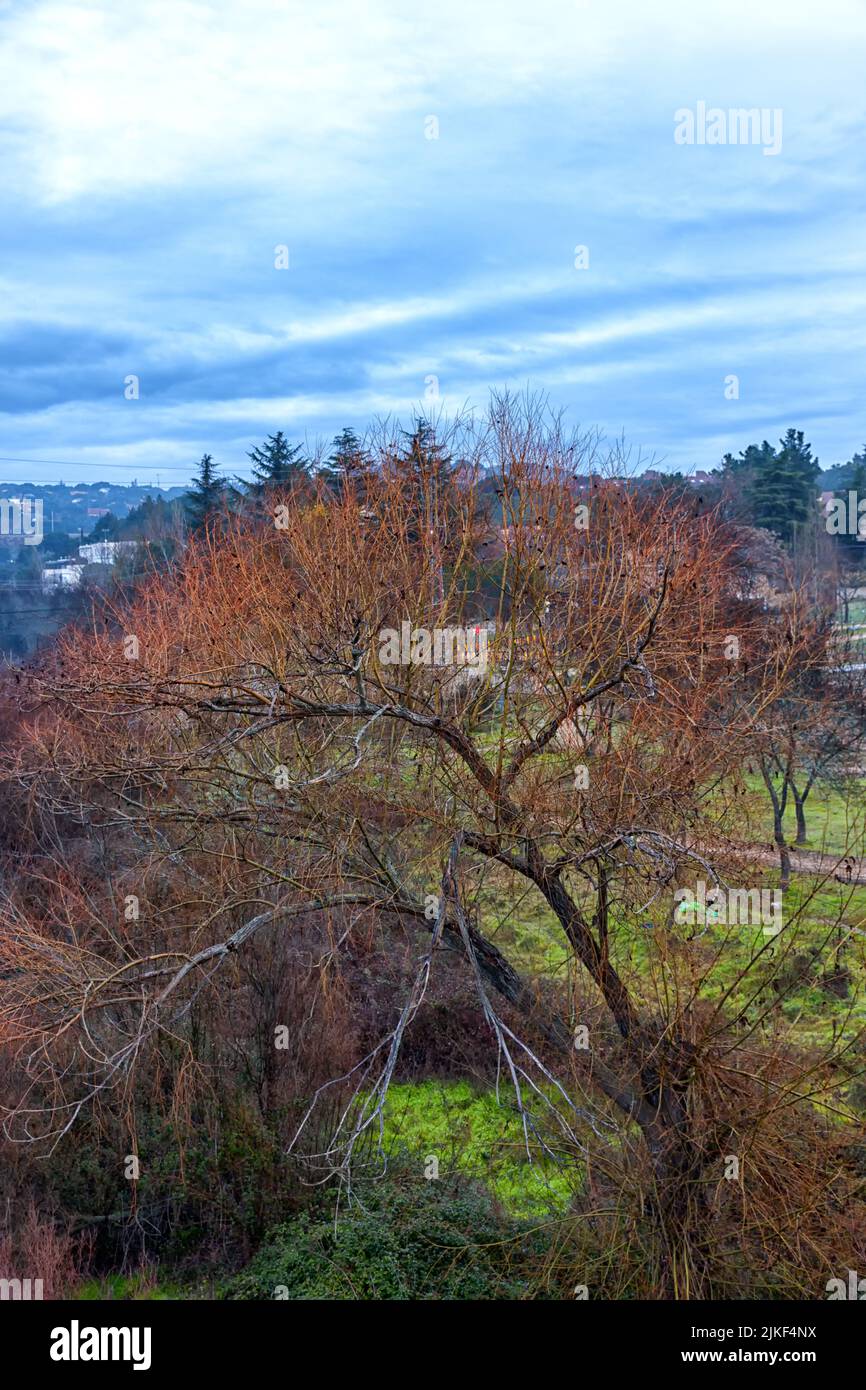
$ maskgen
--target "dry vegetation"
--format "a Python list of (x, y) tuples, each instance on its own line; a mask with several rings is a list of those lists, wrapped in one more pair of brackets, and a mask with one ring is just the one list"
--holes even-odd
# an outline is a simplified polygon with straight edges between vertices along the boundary
[[(5, 838), (0, 936), (0, 1024), (7, 1197), (38, 1201), (63, 1232), (95, 1231), (97, 1260), (130, 1262), (192, 1230), (184, 1257), (243, 1260), (273, 1221), (303, 1207), (313, 1184), (333, 1177), (345, 1199), (372, 1164), (389, 1085), (406, 1077), (469, 1077), (516, 1112), (527, 1151), (574, 1174), (571, 1201), (545, 1223), (545, 1246), (531, 1256), (531, 1291), (564, 1295), (581, 1283), (605, 1297), (821, 1297), (826, 1279), (865, 1264), (862, 1157), (840, 1088), (863, 1064), (857, 964), (846, 1023), (806, 1044), (783, 1011), (809, 896), (789, 897), (778, 937), (741, 925), (689, 930), (674, 917), (678, 887), (763, 887), (773, 870), (751, 854), (744, 769), (794, 764), (803, 730), (838, 729), (844, 697), (823, 679), (829, 640), (809, 583), (791, 584), (784, 604), (760, 602), (742, 534), (691, 496), (630, 488), (598, 471), (588, 492), (575, 487), (593, 461), (532, 403), (497, 402), (486, 428), (447, 441), (460, 467), (398, 468), (387, 440), (362, 483), (269, 497), (265, 515), (227, 515), (122, 605), (97, 612), (88, 630), (67, 630), (43, 663), (8, 682), (4, 747)], [(385, 662), (381, 634), (408, 621), (416, 631), (489, 626), (485, 669)], [(550, 975), (528, 969), (499, 929), (504, 909), (539, 915), (556, 930), (564, 968)], [(125, 1177), (126, 1155), (140, 1157), (141, 1178)], [(736, 960), (719, 988), (719, 961)]]

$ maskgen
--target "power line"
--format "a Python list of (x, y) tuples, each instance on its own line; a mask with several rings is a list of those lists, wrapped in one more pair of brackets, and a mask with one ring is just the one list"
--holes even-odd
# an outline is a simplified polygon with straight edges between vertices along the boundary
[[(63, 468), (90, 468), (94, 469), (109, 468), (130, 471), (148, 469), (159, 474), (163, 472), (183, 472), (190, 476), (190, 482), (194, 473), (195, 465), (179, 465), (135, 463), (128, 464), (64, 460), (35, 459), (7, 456), (0, 456), (0, 462), (11, 462)], [(151, 486), (154, 484), (144, 484), (144, 486)]]
[(143, 468), (150, 469), (158, 473), (167, 471), (182, 472), (191, 475), (195, 469), (185, 465), (149, 464), (95, 463), (79, 460), (74, 461), (65, 460), (32, 459), (7, 456), (0, 456), (0, 462), (10, 462), (62, 468), (123, 469), (127, 471), (139, 471)]

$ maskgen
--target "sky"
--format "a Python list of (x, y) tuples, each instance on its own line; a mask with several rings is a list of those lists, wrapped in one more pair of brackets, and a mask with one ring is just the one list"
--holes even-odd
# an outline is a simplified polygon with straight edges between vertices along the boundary
[[(0, 1), (0, 479), (185, 483), (205, 450), (230, 477), (248, 471), (246, 451), (277, 429), (315, 449), (347, 424), (361, 433), (373, 418), (483, 410), (491, 389), (541, 390), (574, 426), (624, 440), (633, 464), (685, 470), (715, 467), (724, 453), (802, 427), (824, 467), (846, 460), (866, 440), (866, 235), (866, 0), (537, 0), (229, 2), (176, 0)], [(737, 142), (731, 109), (763, 111), (766, 134)]]

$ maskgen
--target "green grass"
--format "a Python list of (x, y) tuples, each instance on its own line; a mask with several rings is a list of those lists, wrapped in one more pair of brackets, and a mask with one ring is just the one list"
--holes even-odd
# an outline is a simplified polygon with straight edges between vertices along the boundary
[[(561, 1164), (539, 1155), (537, 1142), (532, 1145), (534, 1162), (528, 1161), (521, 1118), (516, 1111), (514, 1094), (506, 1078), (501, 1086), (501, 1105), (492, 1091), (477, 1092), (466, 1081), (448, 1082), (429, 1081), (391, 1085), (385, 1110), (385, 1151), (403, 1152), (418, 1164), (419, 1173), (434, 1169), (430, 1160), (437, 1159), (440, 1177), (457, 1171), (481, 1181), (512, 1216), (527, 1217), (565, 1208), (582, 1175), (574, 1163)], [(541, 1120), (541, 1103), (535, 1102), (535, 1119)]]
[(507, 870), (497, 867), (489, 873), (476, 904), (484, 925), (484, 932), (521, 973), (563, 977), (571, 954), (559, 922), (535, 886), (514, 878)]
[[(855, 598), (850, 601), (848, 607), (848, 620), (851, 625), (854, 625), (866, 622), (866, 600), (859, 598)], [(838, 621), (841, 623), (844, 618), (844, 613), (840, 606)]]
[[(805, 804), (807, 838), (805, 844), (799, 847), (795, 846), (796, 830), (796, 812), (793, 798), (789, 795), (783, 822), (786, 838), (792, 849), (802, 848), (832, 854), (854, 853), (858, 855), (864, 853), (864, 779), (852, 779), (849, 786), (842, 790), (817, 783), (811, 790)], [(760, 774), (745, 772), (742, 779), (748, 792), (752, 794), (752, 805), (760, 814), (763, 807), (762, 827), (767, 827), (760, 842), (769, 844), (772, 839), (772, 809), (769, 796)]]
[(193, 1296), (189, 1290), (178, 1284), (164, 1282), (158, 1283), (150, 1281), (146, 1275), (137, 1273), (130, 1275), (112, 1274), (99, 1279), (91, 1279), (80, 1285), (70, 1296), (74, 1299), (84, 1301), (127, 1301), (182, 1300)]

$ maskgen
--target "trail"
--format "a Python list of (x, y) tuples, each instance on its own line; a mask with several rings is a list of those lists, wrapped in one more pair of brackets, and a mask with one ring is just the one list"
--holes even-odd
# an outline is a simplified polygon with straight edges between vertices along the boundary
[[(866, 858), (857, 858), (853, 855), (841, 856), (837, 853), (830, 853), (800, 849), (788, 846), (792, 872), (812, 874), (829, 877), (846, 885), (866, 886)], [(779, 866), (779, 854), (776, 848), (737, 843), (728, 846), (746, 858), (771, 866)]]

